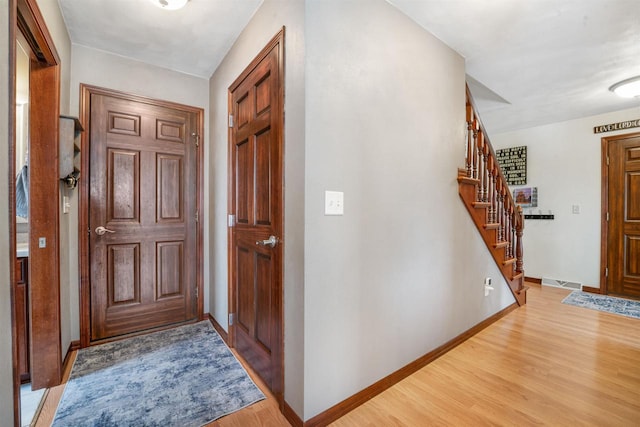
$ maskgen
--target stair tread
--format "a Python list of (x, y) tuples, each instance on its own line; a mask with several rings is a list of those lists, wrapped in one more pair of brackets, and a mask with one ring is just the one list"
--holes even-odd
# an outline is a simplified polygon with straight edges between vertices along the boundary
[(485, 209), (491, 206), (491, 203), (487, 202), (474, 202), (471, 204), (475, 207), (473, 208), (481, 209)]
[(484, 223), (484, 228), (488, 230), (492, 229), (496, 229), (500, 227), (500, 224), (498, 223), (486, 223), (485, 225)]
[(507, 265), (512, 264), (516, 262), (516, 259), (514, 258), (510, 258), (508, 259), (507, 259), (503, 261), (503, 265)]
[(529, 286), (523, 286), (520, 290), (516, 291), (516, 292), (520, 294), (521, 293), (526, 293), (526, 292), (529, 288)]
[(480, 180), (468, 177), (460, 176), (458, 178), (458, 182), (462, 184), (474, 185), (478, 185)]
[(503, 242), (499, 242), (494, 244), (494, 248), (498, 249), (499, 248), (503, 248), (507, 246), (508, 246), (508, 242), (504, 241)]

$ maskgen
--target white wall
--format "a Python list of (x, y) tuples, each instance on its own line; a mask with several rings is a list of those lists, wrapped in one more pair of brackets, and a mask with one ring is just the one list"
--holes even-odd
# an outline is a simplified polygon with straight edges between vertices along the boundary
[(227, 112), (228, 88), (244, 69), (281, 28), (285, 25), (285, 115), (284, 146), (285, 199), (284, 262), (284, 289), (285, 391), (285, 400), (296, 413), (302, 416), (303, 406), (303, 334), (304, 190), (304, 0), (265, 0), (211, 78), (210, 83), (210, 93), (211, 107), (210, 114), (212, 150), (210, 154), (211, 173), (209, 178), (211, 187), (210, 212), (211, 293), (210, 298), (211, 314), (226, 330), (228, 309), (227, 228)]
[[(617, 134), (631, 133), (639, 129), (593, 134), (595, 126), (640, 118), (639, 107), (627, 110), (489, 136), (495, 149), (527, 145), (527, 186), (538, 187), (538, 208), (527, 209), (533, 213), (552, 211), (555, 220), (526, 220), (524, 234), (524, 269), (527, 276), (536, 278), (547, 277), (555, 279), (580, 282), (588, 286), (599, 288), (601, 196), (601, 138)], [(580, 205), (580, 214), (572, 214), (572, 205)]]
[[(12, 340), (9, 267), (13, 259), (9, 253), (9, 224), (8, 209), (0, 209), (0, 327), (0, 420), (8, 426), (13, 425), (13, 383), (12, 360)], [(8, 199), (8, 170), (9, 164), (7, 160), (9, 151), (9, 122), (8, 118), (11, 101), (7, 95), (0, 97), (0, 129), (2, 133), (0, 137), (0, 158), (4, 159), (0, 164), (0, 199), (5, 203)], [(6, 11), (0, 14), (0, 86), (6, 89), (9, 85), (9, 24), (7, 12), (9, 8), (7, 0), (0, 0), (0, 10)]]
[[(384, 0), (308, 0), (306, 4), (305, 181), (305, 395), (304, 420), (312, 417), (430, 351), (515, 301), (458, 196), (456, 170), (464, 161), (465, 70), (462, 58)], [(324, 216), (324, 190), (344, 191), (344, 216)], [(497, 289), (488, 299), (483, 296), (483, 278), (492, 277)]]
[[(206, 112), (209, 106), (208, 89), (208, 80), (169, 70), (83, 46), (73, 44), (72, 49), (71, 86), (71, 115), (79, 115), (79, 88), (81, 83), (174, 102), (205, 109), (204, 122), (205, 136), (208, 135), (208, 116)], [(209, 311), (208, 289), (209, 278), (208, 255), (208, 223), (204, 222), (204, 313)], [(78, 285), (71, 289), (71, 307), (72, 339), (79, 339)], [(202, 217), (206, 218), (208, 214), (208, 192), (209, 155), (210, 145), (208, 139), (204, 137), (204, 203)], [(72, 210), (77, 212), (77, 191), (74, 190)], [(74, 224), (70, 230), (77, 230), (77, 215)], [(74, 242), (77, 252), (77, 234)]]

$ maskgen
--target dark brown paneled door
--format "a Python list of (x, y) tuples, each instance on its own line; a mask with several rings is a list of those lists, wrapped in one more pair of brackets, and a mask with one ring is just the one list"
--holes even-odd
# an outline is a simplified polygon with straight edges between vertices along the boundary
[(282, 232), (282, 130), (283, 124), (282, 105), (282, 33), (279, 33), (243, 73), (230, 88), (230, 108), (233, 124), (230, 130), (230, 189), (229, 206), (230, 214), (235, 216), (235, 225), (230, 228), (230, 310), (234, 319), (231, 323), (230, 334), (232, 345), (261, 377), (280, 401), (282, 401), (282, 255), (283, 251)]
[(609, 271), (607, 287), (609, 293), (640, 298), (640, 136), (636, 134), (632, 137), (609, 140), (609, 176), (608, 180), (609, 202), (608, 253), (608, 265)]
[(90, 310), (91, 342), (195, 319), (197, 315), (196, 292), (196, 183), (197, 177), (196, 144), (191, 135), (196, 126), (196, 114), (163, 106), (95, 93), (91, 95), (90, 156), (89, 242), (91, 275)]

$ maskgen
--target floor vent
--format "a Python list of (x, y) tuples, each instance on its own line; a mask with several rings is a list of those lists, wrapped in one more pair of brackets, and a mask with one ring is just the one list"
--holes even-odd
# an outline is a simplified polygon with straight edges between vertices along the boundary
[(577, 290), (582, 290), (582, 283), (576, 282), (566, 281), (555, 279), (544, 277), (543, 276), (541, 281), (542, 285), (561, 288)]

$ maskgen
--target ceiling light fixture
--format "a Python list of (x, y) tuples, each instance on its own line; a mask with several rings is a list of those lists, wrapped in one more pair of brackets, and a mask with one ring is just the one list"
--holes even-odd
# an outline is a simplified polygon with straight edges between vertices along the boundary
[(166, 10), (176, 10), (181, 8), (184, 7), (189, 0), (149, 0), (156, 6)]
[(631, 78), (621, 81), (611, 86), (609, 90), (615, 93), (619, 96), (626, 98), (640, 97), (640, 76), (636, 76)]

